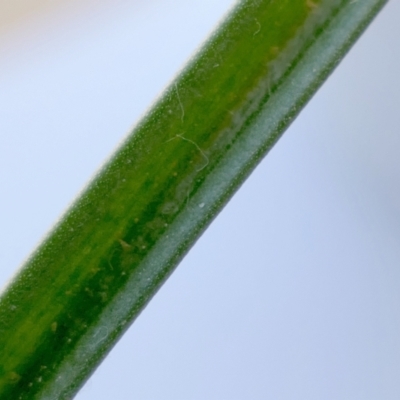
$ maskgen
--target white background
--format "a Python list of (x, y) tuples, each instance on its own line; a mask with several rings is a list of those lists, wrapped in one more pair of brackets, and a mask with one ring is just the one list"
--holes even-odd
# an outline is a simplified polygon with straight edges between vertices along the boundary
[[(400, 96), (399, 1), (392, 0), (344, 61), (201, 239), (80, 393), (77, 400), (127, 399), (308, 399), (400, 399), (400, 133)], [(34, 11), (9, 10), (10, 2), (1, 0), (0, 5), (10, 18), (0, 31), (0, 244), (0, 286), (6, 282), (103, 161), (234, 2), (230, 0), (121, 0), (43, 1)]]

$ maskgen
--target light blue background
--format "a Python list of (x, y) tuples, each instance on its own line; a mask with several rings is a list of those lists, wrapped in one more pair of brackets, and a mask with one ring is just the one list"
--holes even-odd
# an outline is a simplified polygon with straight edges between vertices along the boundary
[[(308, 399), (400, 399), (400, 146), (399, 25), (400, 2), (392, 1), (201, 239), (76, 398), (80, 400), (125, 399)], [(0, 216), (1, 220), (0, 285), (5, 283), (134, 123), (162, 90), (234, 1), (228, 0), (108, 0), (83, 2), (66, 2), (10, 27), (0, 35)]]

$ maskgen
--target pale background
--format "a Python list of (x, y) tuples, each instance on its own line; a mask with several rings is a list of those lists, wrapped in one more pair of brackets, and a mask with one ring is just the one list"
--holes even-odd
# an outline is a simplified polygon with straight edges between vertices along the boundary
[[(198, 243), (80, 393), (77, 400), (169, 399), (173, 400), (322, 399), (400, 399), (400, 110), (400, 46), (400, 1), (392, 0), (361, 40)], [(5, 283), (81, 188), (234, 2), (230, 0), (35, 0), (0, 0), (0, 244), (0, 287)]]

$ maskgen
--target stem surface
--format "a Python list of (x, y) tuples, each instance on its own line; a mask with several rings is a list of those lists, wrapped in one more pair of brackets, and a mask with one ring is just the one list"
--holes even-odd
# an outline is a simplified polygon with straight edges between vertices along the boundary
[(0, 303), (0, 399), (71, 399), (145, 306), (204, 230), (276, 141), (331, 72), (387, 0), (253, 0), (241, 1), (201, 50), (171, 85), (18, 273), (3, 294)]

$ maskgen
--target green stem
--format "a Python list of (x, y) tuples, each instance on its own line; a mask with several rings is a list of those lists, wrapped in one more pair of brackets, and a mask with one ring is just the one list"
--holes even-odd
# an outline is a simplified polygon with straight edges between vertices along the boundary
[(241, 2), (193, 60), (172, 84), (28, 261), (1, 297), (0, 308), (0, 399), (67, 399), (72, 397), (144, 307), (199, 236), (296, 116), (386, 1), (381, 0), (253, 0)]

